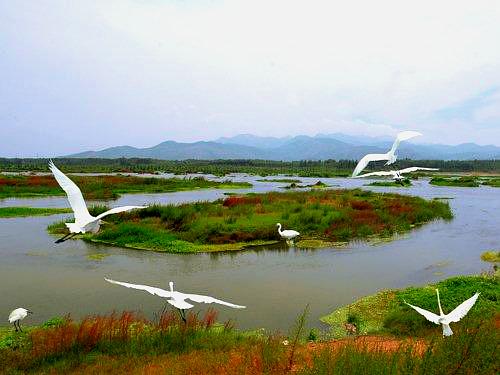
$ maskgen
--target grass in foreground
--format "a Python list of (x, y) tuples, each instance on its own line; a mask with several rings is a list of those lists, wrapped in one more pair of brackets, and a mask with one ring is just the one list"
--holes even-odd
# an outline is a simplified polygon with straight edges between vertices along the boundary
[(18, 335), (11, 332), (0, 338), (0, 369), (6, 373), (97, 374), (106, 373), (191, 374), (277, 374), (289, 373), (310, 374), (432, 374), (436, 373), (445, 374), (465, 373), (476, 374), (492, 374), (498, 372), (498, 318), (478, 320), (466, 319), (455, 331), (453, 337), (442, 339), (439, 333), (419, 341), (408, 339), (401, 340), (385, 337), (371, 337), (334, 341), (308, 343), (302, 329), (304, 316), (299, 317), (297, 326), (290, 337), (242, 332), (235, 330), (231, 323), (217, 324), (215, 311), (209, 311), (201, 319), (190, 313), (187, 324), (182, 323), (174, 312), (163, 312), (155, 321), (150, 321), (136, 314), (126, 312), (104, 316), (91, 316), (77, 323), (69, 319), (58, 319)]
[[(233, 188), (247, 188), (252, 186), (250, 183), (225, 181), (221, 182), (211, 181), (201, 177), (187, 179), (181, 178), (172, 178), (168, 179), (160, 178), (146, 178), (140, 177), (119, 175), (113, 176), (109, 175), (99, 176), (73, 176), (69, 176), (80, 188), (85, 198), (91, 200), (114, 199), (118, 198), (121, 194), (132, 193), (160, 193), (187, 190), (214, 188), (226, 189)], [(65, 194), (51, 175), (35, 176), (4, 176), (0, 175), (0, 198), (18, 197), (60, 196)]]
[[(441, 328), (428, 321), (405, 304), (405, 300), (409, 303), (437, 313), (438, 311), (435, 289), (440, 289), (442, 307), (444, 312), (448, 313), (476, 292), (482, 292), (474, 307), (469, 313), (469, 317), (476, 318), (491, 318), (491, 316), (500, 312), (500, 284), (498, 276), (492, 275), (480, 275), (478, 276), (462, 276), (454, 277), (441, 281), (436, 284), (419, 287), (411, 287), (401, 290), (383, 291), (373, 295), (365, 297), (349, 305), (340, 308), (328, 315), (320, 319), (331, 326), (331, 333), (333, 337), (342, 337), (346, 335), (343, 324), (348, 321), (353, 321), (363, 334), (390, 334), (402, 336), (425, 336), (436, 331), (440, 332)], [(452, 325), (454, 331), (457, 325)]]
[[(278, 221), (286, 228), (291, 228), (301, 233), (301, 240), (327, 242), (343, 242), (355, 239), (364, 239), (376, 236), (389, 237), (396, 233), (408, 231), (415, 226), (436, 219), (451, 219), (452, 215), (448, 202), (428, 201), (421, 198), (392, 194), (375, 193), (357, 189), (355, 190), (319, 190), (303, 192), (252, 194), (241, 196), (233, 196), (214, 202), (202, 202), (179, 205), (155, 206), (124, 214), (109, 217), (110, 225), (105, 225), (97, 235), (85, 235), (86, 239), (124, 247), (171, 252), (184, 252), (234, 250), (241, 249), (249, 245), (272, 243), (280, 240), (276, 227)], [(49, 227), (51, 233), (64, 233), (65, 229), (61, 222)]]
[(47, 216), (57, 214), (68, 213), (72, 210), (65, 208), (36, 208), (30, 207), (16, 206), (14, 207), (0, 207), (0, 218), (26, 217), (31, 216)]

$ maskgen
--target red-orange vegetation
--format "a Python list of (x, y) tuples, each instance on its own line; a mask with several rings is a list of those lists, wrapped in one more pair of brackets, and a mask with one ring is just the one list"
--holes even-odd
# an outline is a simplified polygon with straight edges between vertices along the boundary
[(262, 201), (260, 197), (245, 196), (238, 197), (240, 196), (232, 196), (227, 198), (226, 198), (223, 203), (224, 208), (225, 207), (234, 207), (234, 206), (250, 204), (254, 205), (262, 203)]

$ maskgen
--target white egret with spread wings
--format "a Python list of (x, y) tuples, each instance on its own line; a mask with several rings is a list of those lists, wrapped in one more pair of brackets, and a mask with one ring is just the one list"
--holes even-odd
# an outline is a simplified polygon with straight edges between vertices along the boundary
[(90, 214), (87, 208), (85, 201), (81, 192), (77, 185), (55, 166), (51, 160), (48, 166), (58, 183), (65, 192), (74, 214), (75, 219), (75, 223), (64, 223), (69, 230), (69, 233), (60, 239), (57, 240), (56, 243), (64, 242), (66, 240), (76, 235), (76, 234), (89, 232), (96, 233), (99, 231), (101, 220), (105, 217), (109, 215), (129, 211), (135, 209), (147, 208), (144, 206), (125, 206), (113, 208), (95, 217)]
[(386, 166), (394, 163), (397, 159), (396, 151), (401, 141), (407, 140), (423, 134), (415, 131), (404, 131), (399, 133), (398, 134), (394, 142), (391, 149), (387, 153), (381, 154), (368, 154), (363, 157), (358, 163), (353, 172), (352, 177), (356, 177), (363, 170), (370, 162), (375, 161), (387, 160)]
[(129, 288), (146, 291), (151, 294), (167, 299), (166, 302), (177, 308), (183, 321), (186, 321), (185, 309), (186, 310), (195, 306), (185, 301), (188, 300), (198, 303), (205, 303), (209, 304), (214, 303), (238, 309), (246, 308), (246, 306), (237, 305), (208, 296), (202, 295), (182, 293), (174, 290), (174, 284), (171, 280), (169, 283), (170, 290), (166, 290), (156, 287), (117, 281), (105, 278), (106, 281), (110, 283), (120, 285)]
[(424, 309), (410, 304), (405, 301), (404, 302), (409, 306), (425, 317), (427, 320), (439, 325), (441, 323), (443, 330), (443, 336), (451, 336), (453, 333), (449, 325), (451, 323), (460, 321), (469, 311), (475, 304), (480, 293), (476, 293), (470, 298), (465, 301), (448, 314), (444, 314), (440, 302), (439, 292), (437, 288), (436, 290), (439, 309), (439, 315), (436, 314)]

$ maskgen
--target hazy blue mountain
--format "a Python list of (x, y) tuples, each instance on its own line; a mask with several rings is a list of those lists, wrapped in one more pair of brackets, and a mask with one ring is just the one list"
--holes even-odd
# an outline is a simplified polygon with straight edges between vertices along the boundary
[[(307, 136), (286, 137), (282, 138), (262, 137), (246, 134), (228, 138), (220, 138), (216, 141), (185, 143), (167, 141), (149, 148), (136, 148), (129, 146), (122, 146), (109, 148), (99, 151), (90, 151), (71, 155), (68, 157), (95, 157), (104, 158), (137, 157), (171, 160), (198, 159), (245, 159), (294, 160), (357, 159), (368, 153), (379, 153), (388, 151), (392, 144), (392, 139), (385, 137), (371, 137), (353, 136), (338, 134), (318, 135), (313, 137)], [(402, 142), (397, 154), (400, 158), (423, 159), (463, 160), (482, 159), (500, 159), (500, 147), (490, 145), (482, 146), (471, 143), (457, 145), (425, 144), (416, 144), (408, 142)]]
[(261, 137), (249, 134), (241, 134), (231, 137), (222, 137), (214, 140), (214, 142), (226, 144), (235, 144), (248, 146), (252, 147), (263, 148), (275, 148), (281, 146), (293, 138), (291, 137), (284, 137), (280, 138), (274, 137)]

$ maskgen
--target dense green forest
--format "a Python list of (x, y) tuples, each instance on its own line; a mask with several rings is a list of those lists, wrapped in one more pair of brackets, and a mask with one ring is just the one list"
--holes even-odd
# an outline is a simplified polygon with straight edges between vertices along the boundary
[[(145, 173), (164, 172), (180, 174), (201, 172), (222, 175), (233, 173), (248, 173), (262, 176), (280, 174), (287, 174), (305, 177), (309, 176), (320, 177), (349, 176), (357, 163), (353, 160), (297, 161), (289, 162), (258, 160), (192, 160), (174, 161), (134, 158), (105, 159), (91, 158), (84, 159), (70, 158), (58, 158), (53, 161), (66, 172), (100, 172), (104, 173), (117, 172), (130, 172)], [(470, 172), (485, 173), (500, 172), (500, 160), (473, 160), (467, 161), (421, 160), (417, 161), (406, 159), (396, 161), (393, 168), (403, 168), (416, 165), (427, 167), (437, 168), (445, 172)], [(34, 171), (48, 171), (48, 159), (34, 158), (30, 159), (0, 158), (0, 171), (5, 172)], [(369, 166), (368, 170), (380, 169), (385, 163), (381, 162)]]

